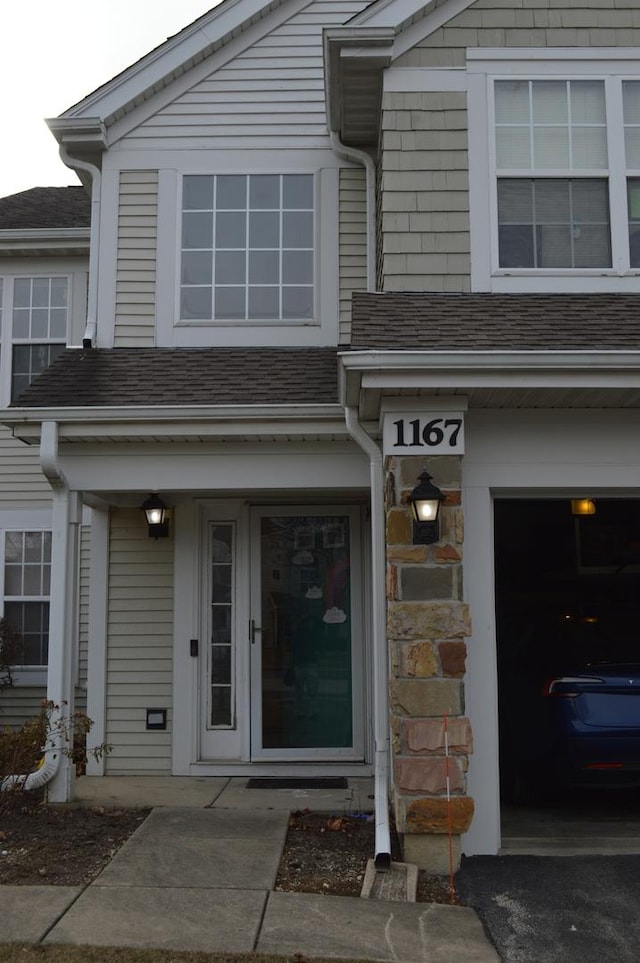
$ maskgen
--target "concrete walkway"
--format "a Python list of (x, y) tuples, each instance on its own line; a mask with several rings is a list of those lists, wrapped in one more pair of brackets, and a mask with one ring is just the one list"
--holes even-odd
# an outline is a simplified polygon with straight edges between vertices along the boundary
[[(184, 787), (189, 796), (188, 805), (158, 805), (97, 878), (87, 887), (0, 887), (3, 910), (2, 941), (128, 947), (142, 947), (243, 953), (258, 952), (416, 963), (498, 963), (499, 958), (473, 909), (435, 904), (392, 903), (372, 900), (275, 892), (273, 888), (286, 836), (289, 810), (297, 808), (334, 809), (323, 796), (307, 798), (292, 806), (290, 789), (264, 797), (261, 790), (244, 790), (246, 780), (221, 780), (215, 790), (209, 778), (205, 786)], [(147, 803), (169, 789), (158, 784), (155, 796), (147, 779), (136, 789), (129, 780), (129, 803), (119, 794), (118, 805), (132, 805), (132, 796), (145, 790)], [(78, 794), (86, 799), (97, 787), (86, 781)], [(180, 786), (172, 780), (173, 799), (180, 798)], [(101, 778), (103, 804), (110, 787)], [(367, 787), (349, 787), (356, 793)]]

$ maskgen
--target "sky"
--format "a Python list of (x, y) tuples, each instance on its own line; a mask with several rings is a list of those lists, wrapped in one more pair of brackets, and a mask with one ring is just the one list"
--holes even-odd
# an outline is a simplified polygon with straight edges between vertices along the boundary
[(38, 186), (61, 186), (79, 183), (74, 173), (63, 165), (58, 156), (58, 144), (43, 120), (61, 113), (217, 4), (221, 0), (0, 0), (0, 113), (3, 131), (0, 158), (0, 197)]

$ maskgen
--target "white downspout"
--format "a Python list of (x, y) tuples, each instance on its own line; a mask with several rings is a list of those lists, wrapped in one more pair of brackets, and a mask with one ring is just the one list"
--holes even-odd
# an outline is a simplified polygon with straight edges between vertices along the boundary
[[(382, 452), (360, 425), (356, 409), (348, 406), (345, 409), (346, 426), (352, 437), (368, 456), (370, 461), (372, 561), (372, 618), (374, 745), (375, 865), (377, 869), (387, 869), (391, 862), (391, 851), (389, 817), (389, 776), (390, 736), (388, 686), (388, 663), (386, 633), (385, 564), (384, 497)], [(366, 217), (367, 291), (374, 291), (376, 272), (375, 255), (376, 247), (375, 224), (375, 164), (367, 152), (343, 144), (335, 131), (330, 131), (332, 149), (339, 156), (364, 166), (366, 175)]]
[(72, 169), (78, 169), (87, 172), (91, 177), (92, 182), (91, 205), (90, 233), (89, 273), (87, 304), (87, 319), (82, 344), (84, 350), (95, 346), (97, 330), (98, 274), (100, 235), (100, 207), (101, 173), (98, 167), (88, 162), (71, 157), (66, 147), (62, 144), (59, 149), (60, 156), (64, 164)]
[(389, 772), (390, 736), (388, 686), (388, 664), (386, 632), (384, 501), (383, 458), (381, 450), (360, 425), (355, 407), (346, 406), (345, 411), (346, 426), (353, 439), (369, 455), (370, 465), (371, 507), (371, 545), (372, 605), (373, 700), (375, 757), (374, 766), (375, 829), (375, 866), (379, 869), (389, 868), (391, 860), (389, 817)]

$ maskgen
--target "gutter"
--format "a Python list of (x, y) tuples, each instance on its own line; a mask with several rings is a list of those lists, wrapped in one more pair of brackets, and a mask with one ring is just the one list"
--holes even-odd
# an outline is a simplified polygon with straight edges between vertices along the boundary
[(100, 238), (100, 208), (101, 174), (100, 170), (96, 165), (71, 157), (65, 145), (61, 144), (59, 150), (60, 157), (65, 165), (74, 170), (82, 170), (90, 175), (92, 184), (91, 201), (89, 259), (89, 275), (87, 301), (87, 320), (82, 341), (82, 348), (89, 349), (95, 345), (97, 329), (98, 273)]

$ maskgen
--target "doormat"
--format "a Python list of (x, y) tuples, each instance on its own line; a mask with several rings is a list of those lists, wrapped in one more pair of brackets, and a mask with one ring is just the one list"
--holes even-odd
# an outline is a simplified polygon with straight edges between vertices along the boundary
[(346, 777), (336, 777), (334, 778), (291, 778), (287, 779), (279, 778), (250, 778), (246, 785), (245, 789), (344, 789), (348, 788), (348, 783)]

